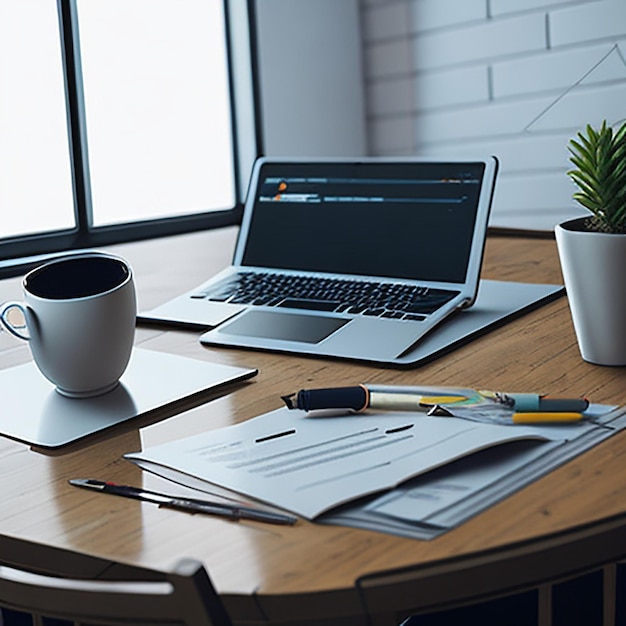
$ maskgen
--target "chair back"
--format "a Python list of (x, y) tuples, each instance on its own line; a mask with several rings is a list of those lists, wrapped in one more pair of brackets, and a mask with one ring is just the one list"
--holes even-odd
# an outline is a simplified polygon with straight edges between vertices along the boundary
[[(98, 624), (98, 626), (233, 626), (203, 564), (193, 559), (182, 559), (171, 572), (160, 572), (129, 567), (130, 576), (102, 579), (72, 575), (63, 570), (63, 552), (54, 549), (54, 563), (46, 563), (45, 572), (33, 570), (31, 566), (22, 566), (16, 561), (14, 549), (10, 561), (6, 562), (0, 552), (0, 626), (19, 626), (23, 624), (65, 626), (78, 626)], [(27, 544), (28, 555), (24, 563), (41, 562), (35, 544)], [(124, 568), (107, 567), (110, 576), (110, 571), (124, 571)]]

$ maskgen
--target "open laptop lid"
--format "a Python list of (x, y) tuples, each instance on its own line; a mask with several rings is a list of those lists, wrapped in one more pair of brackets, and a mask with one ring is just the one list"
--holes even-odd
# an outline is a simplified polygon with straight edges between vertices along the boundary
[(498, 164), (496, 158), (433, 161), (417, 157), (385, 158), (354, 158), (310, 159), (260, 158), (255, 164), (233, 261), (235, 266), (414, 281), (431, 286), (460, 289), (465, 295), (468, 306), (476, 296), (488, 219)]

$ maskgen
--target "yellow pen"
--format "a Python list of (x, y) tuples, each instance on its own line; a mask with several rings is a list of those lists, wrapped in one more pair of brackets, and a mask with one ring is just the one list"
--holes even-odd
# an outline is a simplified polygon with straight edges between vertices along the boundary
[(580, 412), (517, 412), (512, 414), (512, 422), (518, 424), (549, 423), (559, 423), (579, 421), (584, 417)]

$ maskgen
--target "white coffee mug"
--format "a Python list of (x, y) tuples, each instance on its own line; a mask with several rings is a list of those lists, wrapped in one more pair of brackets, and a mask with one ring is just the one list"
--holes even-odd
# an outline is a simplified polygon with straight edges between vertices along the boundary
[[(120, 257), (100, 252), (90, 252), (63, 256), (34, 269), (25, 276), (22, 283), (24, 302), (6, 302), (0, 306), (0, 324), (8, 331), (17, 337), (28, 341), (34, 361), (45, 377), (65, 396), (80, 398), (102, 394), (114, 388), (127, 367), (133, 347), (136, 318), (136, 297), (132, 271), (128, 263)], [(13, 320), (16, 308), (21, 312), (24, 320), (20, 325)]]

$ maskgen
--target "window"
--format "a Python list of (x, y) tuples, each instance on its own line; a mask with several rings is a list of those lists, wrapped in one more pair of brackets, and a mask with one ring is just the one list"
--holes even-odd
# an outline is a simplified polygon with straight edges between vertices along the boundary
[(27, 0), (22, 2), (0, 1), (0, 196), (1, 234), (3, 238), (32, 234), (35, 227), (41, 232), (72, 228), (74, 223), (72, 169), (68, 138), (64, 75), (56, 4), (45, 0)]
[(241, 202), (251, 165), (257, 151), (248, 11), (246, 0), (0, 0), (0, 269), (7, 271), (27, 256), (234, 223), (239, 220)]

